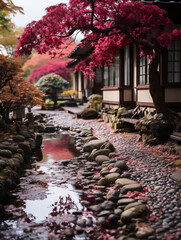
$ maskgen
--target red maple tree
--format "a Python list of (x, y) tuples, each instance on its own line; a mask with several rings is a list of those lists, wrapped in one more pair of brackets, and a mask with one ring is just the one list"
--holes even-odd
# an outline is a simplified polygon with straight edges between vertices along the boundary
[(69, 61), (55, 60), (51, 60), (49, 61), (48, 61), (44, 64), (37, 67), (33, 69), (30, 76), (29, 76), (27, 80), (32, 83), (36, 81), (42, 76), (46, 75), (50, 73), (54, 73), (62, 77), (70, 83), (70, 71), (67, 67), (67, 65)]
[(151, 58), (149, 72), (150, 92), (157, 111), (168, 115), (168, 110), (164, 101), (160, 85), (158, 67), (160, 59), (160, 54), (162, 47), (166, 47), (176, 39), (181, 39), (181, 30), (175, 29), (169, 33), (168, 27), (171, 23), (170, 19), (166, 16), (166, 12), (155, 5), (151, 4), (145, 4), (140, 1), (120, 0), (70, 0), (68, 5), (62, 3), (54, 6), (48, 7), (46, 15), (39, 21), (34, 21), (27, 26), (19, 41), (16, 51), (17, 55), (30, 54), (33, 48), (39, 53), (43, 53), (48, 52), (54, 56), (56, 53), (55, 49), (60, 49), (65, 39), (78, 31), (83, 32), (85, 39), (82, 46), (89, 42), (95, 48), (92, 54), (87, 59), (90, 65), (87, 65), (85, 60), (80, 62), (77, 69), (82, 70), (87, 77), (92, 72), (95, 67), (100, 67), (105, 63), (111, 63), (115, 54), (118, 49), (123, 48), (133, 42), (141, 49), (141, 53)]

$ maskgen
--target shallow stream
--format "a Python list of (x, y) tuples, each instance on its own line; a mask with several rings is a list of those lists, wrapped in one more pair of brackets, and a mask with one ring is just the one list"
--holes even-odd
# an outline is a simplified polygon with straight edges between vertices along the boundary
[[(81, 194), (73, 185), (68, 182), (70, 175), (61, 168), (60, 161), (64, 161), (67, 159), (77, 158), (79, 154), (75, 147), (75, 138), (65, 134), (59, 135), (50, 135), (44, 136), (42, 153), (43, 151), (43, 157), (42, 161), (33, 163), (32, 165), (25, 169), (24, 173), (21, 178), (18, 187), (11, 192), (5, 206), (7, 214), (4, 221), (0, 225), (0, 239), (65, 239), (61, 235), (63, 236), (63, 232), (64, 227), (71, 227), (76, 218), (76, 214), (83, 209), (82, 205), (80, 204)], [(84, 239), (84, 237), (80, 235), (77, 239)]]

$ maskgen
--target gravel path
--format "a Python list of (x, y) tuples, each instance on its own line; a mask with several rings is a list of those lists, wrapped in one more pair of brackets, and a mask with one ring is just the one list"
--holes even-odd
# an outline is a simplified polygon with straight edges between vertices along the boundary
[(142, 201), (148, 204), (152, 213), (149, 220), (153, 220), (152, 226), (156, 229), (156, 233), (157, 237), (151, 236), (147, 239), (181, 239), (181, 200), (180, 195), (181, 191), (180, 185), (169, 178), (170, 172), (174, 170), (169, 166), (174, 160), (179, 159), (179, 155), (169, 155), (168, 153), (159, 151), (152, 147), (144, 147), (143, 144), (138, 142), (138, 135), (119, 133), (115, 134), (111, 129), (110, 124), (105, 124), (105, 123), (93, 120), (89, 120), (75, 119), (73, 115), (65, 113), (61, 111), (55, 112), (45, 112), (51, 115), (50, 123), (57, 125), (68, 127), (92, 127), (95, 135), (100, 139), (105, 138), (112, 142), (118, 152), (123, 160), (126, 160), (131, 172), (131, 178), (143, 184), (144, 189), (144, 193), (142, 197)]

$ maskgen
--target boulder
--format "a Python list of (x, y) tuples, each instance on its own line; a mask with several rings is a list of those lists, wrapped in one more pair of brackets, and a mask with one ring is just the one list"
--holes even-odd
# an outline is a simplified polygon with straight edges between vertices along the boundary
[(22, 135), (15, 135), (14, 137), (13, 135), (13, 140), (16, 142), (23, 142), (25, 139), (26, 138)]
[(147, 224), (148, 223), (142, 222), (138, 223), (137, 221), (136, 226), (136, 237), (139, 239), (145, 239), (149, 236), (154, 234), (154, 229)]
[[(108, 156), (104, 155), (100, 155), (96, 156), (95, 161), (96, 163), (101, 164), (106, 161), (109, 161), (110, 160)], [(94, 156), (95, 156), (97, 152), (97, 150), (94, 154)], [(99, 149), (98, 151), (100, 151)]]
[(36, 136), (35, 142), (36, 148), (37, 148), (41, 147), (43, 139), (42, 135), (38, 134)]
[(116, 162), (114, 166), (115, 167), (116, 167), (123, 171), (128, 169), (126, 162), (127, 161), (121, 160), (120, 160)]
[(84, 143), (87, 143), (93, 140), (97, 140), (98, 138), (95, 136), (89, 136), (91, 137), (87, 137), (84, 139)]
[(8, 145), (2, 144), (0, 144), (0, 149), (3, 149), (1, 150), (6, 149), (4, 150), (9, 150), (13, 153), (16, 153), (18, 148), (17, 146)]
[(7, 150), (3, 149), (5, 150), (0, 149), (0, 156), (8, 158), (11, 158), (12, 154), (13, 153), (9, 150)]
[(109, 190), (109, 191), (106, 196), (107, 200), (109, 200), (113, 201), (118, 199), (119, 192), (113, 189)]
[(118, 178), (115, 183), (115, 186), (119, 188), (129, 184), (137, 184), (137, 182), (133, 180), (126, 178)]
[(117, 205), (125, 205), (135, 202), (135, 200), (131, 198), (121, 198), (123, 199), (119, 199), (117, 203)]
[(113, 152), (115, 151), (115, 149), (112, 143), (108, 142), (104, 143), (101, 147), (101, 149), (110, 149), (112, 153)]
[(130, 203), (126, 206), (125, 205), (124, 211), (136, 206), (143, 204), (141, 202), (137, 202), (133, 201), (134, 202)]
[(97, 185), (101, 186), (105, 186), (105, 187), (109, 186), (109, 182), (107, 178), (104, 177), (102, 178), (99, 180), (98, 179)]
[(94, 149), (100, 149), (101, 146), (106, 142), (108, 141), (105, 139), (101, 140), (97, 139), (99, 140), (94, 140), (87, 142), (89, 143), (84, 144), (83, 148), (85, 152), (90, 152)]
[(84, 119), (96, 119), (98, 117), (98, 113), (95, 109), (91, 108), (88, 108), (86, 109), (82, 112), (81, 117)]
[(114, 183), (115, 183), (115, 182), (120, 176), (120, 174), (118, 173), (111, 173), (107, 175), (104, 177), (108, 180), (109, 184)]
[(135, 184), (131, 184), (125, 185), (120, 189), (120, 193), (125, 194), (129, 191), (141, 191), (142, 190), (142, 186), (140, 184), (136, 183)]
[(173, 172), (170, 176), (173, 180), (181, 184), (181, 170), (177, 170)]
[[(105, 156), (105, 155), (108, 156), (110, 152), (110, 149), (99, 149), (101, 150), (97, 150), (90, 154), (89, 157), (90, 160), (94, 160), (98, 155)], [(109, 157), (108, 158), (109, 160)]]
[(124, 211), (123, 212), (121, 215), (121, 221), (124, 223), (128, 223), (130, 222), (132, 218), (138, 218), (142, 216), (144, 214), (148, 213), (148, 208), (145, 206), (147, 205), (141, 204), (140, 205), (130, 208)]

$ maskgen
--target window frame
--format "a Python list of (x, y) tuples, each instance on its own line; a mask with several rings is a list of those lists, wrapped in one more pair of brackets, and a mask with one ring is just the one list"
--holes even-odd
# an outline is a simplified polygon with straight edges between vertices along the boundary
[[(112, 65), (108, 66), (107, 64), (104, 64), (103, 71), (103, 79), (104, 81), (103, 88), (118, 88), (120, 85), (120, 71), (121, 73), (120, 68), (120, 52), (119, 52), (115, 55), (114, 62), (113, 61)], [(118, 63), (116, 66), (117, 59), (115, 58), (118, 58)], [(119, 70), (118, 72), (117, 74), (117, 70)], [(118, 67), (118, 68), (115, 67), (119, 66)], [(112, 79), (111, 77), (112, 74)], [(116, 79), (117, 77), (117, 81)]]

